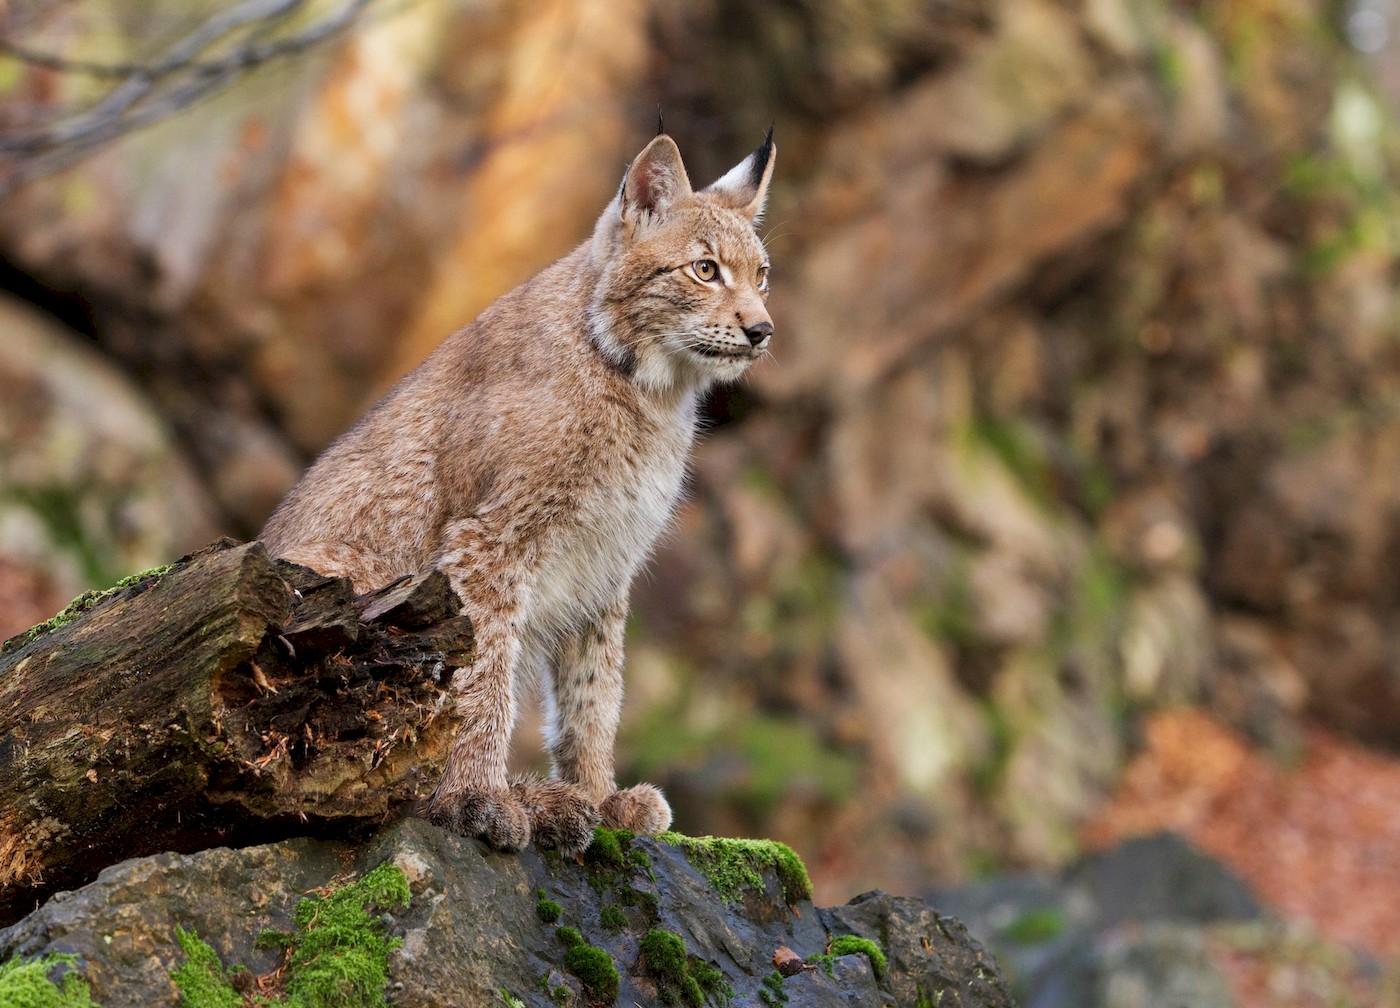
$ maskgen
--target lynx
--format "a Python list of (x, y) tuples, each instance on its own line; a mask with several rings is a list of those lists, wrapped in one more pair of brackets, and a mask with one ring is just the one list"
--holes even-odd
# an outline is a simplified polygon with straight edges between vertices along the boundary
[[(274, 555), (351, 580), (360, 592), (433, 567), (446, 573), (476, 627), (477, 657), (450, 684), (462, 723), (426, 812), (437, 823), (506, 851), (531, 843), (577, 853), (587, 847), (596, 823), (652, 835), (669, 827), (672, 813), (661, 791), (649, 783), (618, 789), (613, 751), (623, 695), (623, 637), (631, 582), (674, 513), (696, 429), (698, 398), (711, 383), (737, 380), (769, 347), (774, 327), (765, 306), (770, 261), (756, 231), (776, 158), (771, 128), (761, 147), (708, 188), (693, 191), (674, 140), (659, 134), (633, 161), (590, 238), (450, 337), (319, 457), (270, 518), (260, 537)], [(532, 685), (541, 697), (553, 770), (549, 779), (508, 780), (507, 760), (518, 701)]]

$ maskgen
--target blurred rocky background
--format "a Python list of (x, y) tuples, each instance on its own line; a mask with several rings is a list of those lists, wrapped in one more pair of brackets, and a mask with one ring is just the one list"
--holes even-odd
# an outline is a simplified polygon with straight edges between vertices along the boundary
[[(775, 352), (744, 387), (716, 392), (679, 528), (636, 588), (623, 756), (632, 773), (667, 785), (684, 831), (775, 836), (803, 853), (827, 903), (872, 885), (914, 893), (1009, 869), (1050, 872), (1126, 836), (1173, 828), (1236, 867), (1271, 906), (1324, 929), (1337, 900), (1367, 900), (1400, 879), (1400, 802), (1391, 803), (1400, 744), (1400, 140), (1400, 9), (1387, 0), (789, 0), (783, 3), (641, 0), (228, 0), (0, 1), (0, 187), (0, 637), (49, 615), (80, 590), (172, 558), (223, 531), (249, 538), (308, 461), (446, 334), (584, 237), (662, 108), (696, 181), (710, 181), (754, 147), (775, 119), (780, 164), (764, 232), (774, 259)], [(1350, 772), (1292, 798), (1339, 747), (1358, 753)], [(219, 10), (261, 15), (188, 53)], [(1271, 887), (1307, 877), (1328, 899), (1290, 902)], [(1277, 838), (1307, 864), (1259, 856), (1262, 838)], [(1334, 936), (1361, 948), (1385, 924)], [(1245, 808), (1244, 826), (1211, 825)]]

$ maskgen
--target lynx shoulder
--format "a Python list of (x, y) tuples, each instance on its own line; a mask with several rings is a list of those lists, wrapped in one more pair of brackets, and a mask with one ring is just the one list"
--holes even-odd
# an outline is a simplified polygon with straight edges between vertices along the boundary
[[(670, 825), (670, 810), (659, 790), (647, 784), (618, 789), (612, 750), (622, 701), (623, 632), (631, 582), (675, 510), (695, 429), (697, 397), (713, 382), (737, 380), (768, 349), (774, 328), (765, 306), (770, 261), (756, 231), (776, 158), (771, 134), (756, 151), (707, 189), (693, 190), (674, 141), (659, 135), (633, 161), (590, 238), (453, 335), (320, 457), (270, 518), (260, 537), (274, 554), (351, 580), (360, 592), (433, 567), (448, 574), (477, 630), (477, 658), (451, 684), (462, 724), (428, 809), (436, 822), (513, 850), (531, 841), (573, 852), (585, 848), (597, 822), (653, 834)], [(508, 780), (507, 759), (517, 702), (527, 681), (540, 687), (553, 772), (548, 780)]]

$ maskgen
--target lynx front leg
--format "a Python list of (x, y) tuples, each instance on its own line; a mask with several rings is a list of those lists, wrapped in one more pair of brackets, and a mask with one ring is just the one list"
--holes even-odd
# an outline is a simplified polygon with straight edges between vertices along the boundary
[(515, 715), (515, 679), (521, 651), (522, 586), (519, 565), (513, 565), (474, 522), (455, 531), (438, 564), (451, 580), (476, 628), (476, 658), (470, 666), (456, 671), (452, 684), (456, 707), (462, 721), (449, 753), (444, 772), (428, 804), (428, 816), (438, 824), (459, 833), (479, 837), (500, 850), (521, 850), (531, 839), (530, 811), (508, 784), (507, 762)]
[(558, 778), (576, 785), (599, 807), (604, 825), (645, 834), (662, 833), (671, 823), (671, 810), (660, 790), (647, 783), (623, 790), (617, 788), (614, 766), (614, 745), (623, 699), (622, 673), (626, 602), (620, 598), (604, 612), (595, 625), (564, 640), (555, 672), (555, 715), (550, 746)]

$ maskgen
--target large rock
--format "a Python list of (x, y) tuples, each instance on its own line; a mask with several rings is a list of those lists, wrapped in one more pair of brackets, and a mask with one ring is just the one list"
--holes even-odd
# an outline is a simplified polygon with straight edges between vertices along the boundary
[(1007, 968), (1015, 990), (1027, 1008), (1151, 1008), (1190, 1005), (1194, 1008), (1230, 1008), (1229, 986), (1209, 951), (1213, 926), (1263, 921), (1265, 914), (1243, 882), (1228, 869), (1197, 851), (1176, 834), (1160, 834), (1126, 841), (1123, 845), (1082, 859), (1055, 876), (1028, 874), (996, 878), (933, 893), (931, 902), (951, 909), (987, 938)]
[[(192, 855), (160, 855), (120, 863), (80, 890), (58, 894), (24, 920), (0, 933), (0, 961), (61, 951), (78, 955), (78, 970), (103, 1008), (143, 1008), (176, 1003), (177, 989), (169, 974), (187, 958), (175, 941), (177, 927), (194, 931), (216, 951), (226, 968), (242, 963), (254, 976), (273, 973), (279, 956), (254, 944), (261, 929), (290, 931), (299, 895), (342, 879), (347, 864), (362, 873), (386, 861), (403, 871), (412, 892), (407, 908), (384, 907), (388, 931), (403, 942), (390, 958), (387, 994), (398, 1008), (497, 1008), (505, 1002), (539, 1006), (593, 1003), (564, 964), (566, 948), (555, 929), (573, 926), (587, 943), (605, 951), (619, 973), (618, 993), (604, 1002), (624, 1005), (674, 1003), (639, 949), (646, 934), (659, 928), (679, 937), (690, 960), (717, 966), (737, 1005), (760, 1005), (762, 990), (796, 1008), (940, 1004), (960, 1008), (1010, 1008), (1012, 1002), (994, 962), (958, 922), (941, 916), (920, 902), (869, 893), (845, 907), (817, 909), (770, 870), (754, 877), (759, 887), (731, 887), (723, 894), (673, 845), (623, 836), (613, 859), (597, 845), (577, 864), (535, 852), (503, 856), (418, 820), (409, 820), (360, 845), (299, 839), (236, 851), (219, 848)], [(803, 957), (824, 953), (831, 935), (860, 934), (882, 946), (889, 962), (888, 975), (878, 975), (865, 955), (845, 955), (777, 982), (773, 956), (783, 946)]]

